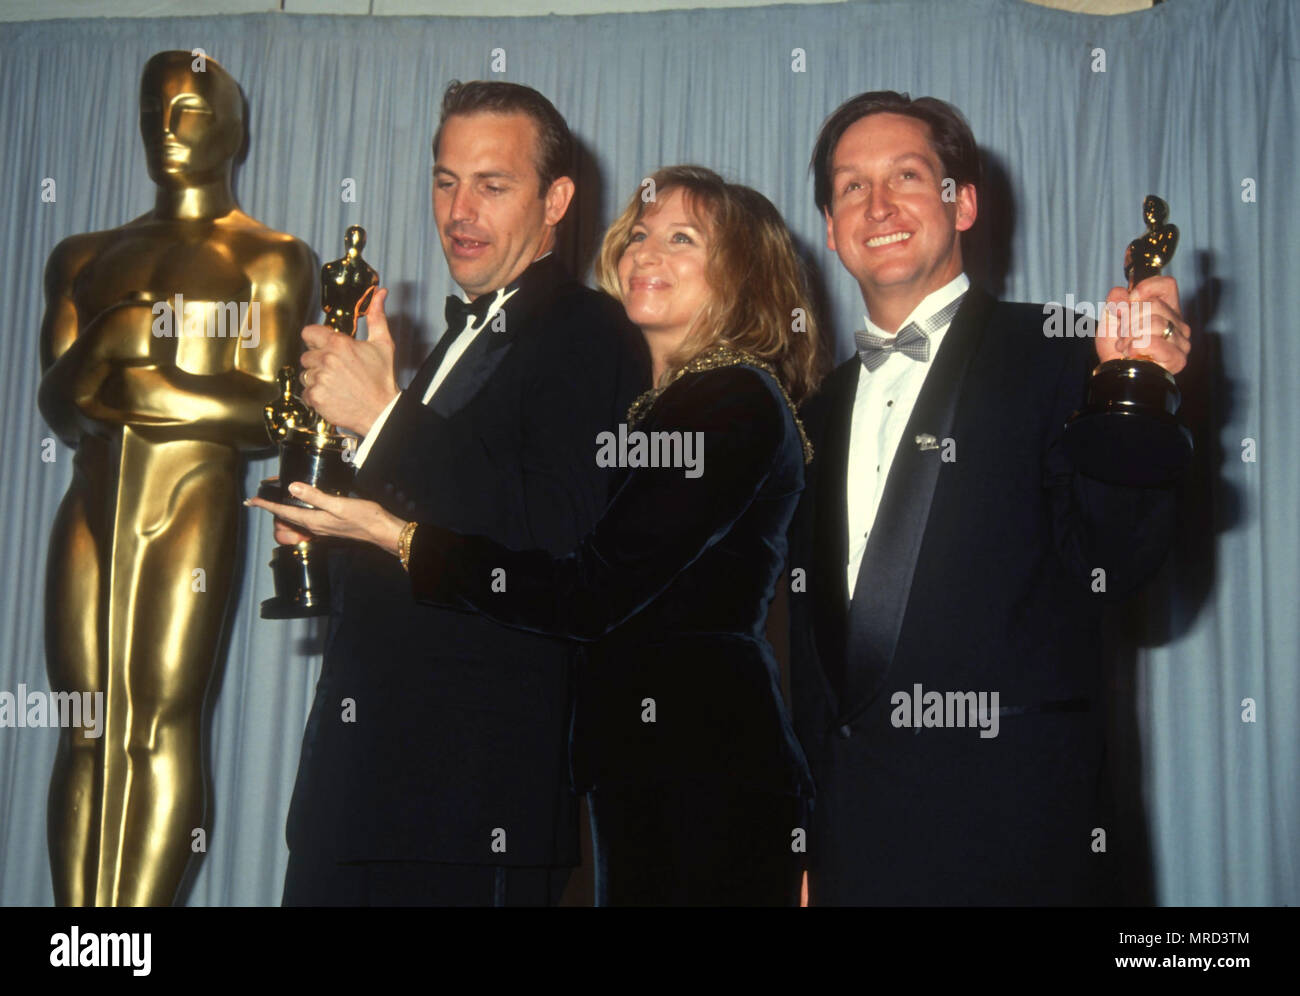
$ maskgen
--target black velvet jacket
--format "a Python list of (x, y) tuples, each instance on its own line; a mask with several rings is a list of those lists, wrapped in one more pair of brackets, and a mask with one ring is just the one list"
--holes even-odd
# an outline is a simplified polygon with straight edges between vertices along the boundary
[(766, 615), (786, 560), (786, 530), (804, 486), (804, 450), (800, 429), (773, 376), (754, 366), (734, 365), (684, 374), (662, 393), (633, 432), (701, 433), (703, 460), (698, 473), (680, 467), (632, 467), (595, 527), (569, 556), (513, 550), (490, 540), (423, 523), (415, 530), (409, 559), (413, 592), (418, 600), (479, 612), (510, 626), (594, 643), (580, 675), (573, 741), (575, 782), (584, 789), (617, 782), (683, 778), (790, 794), (811, 795), (811, 776), (782, 701), (777, 663), (764, 634)]

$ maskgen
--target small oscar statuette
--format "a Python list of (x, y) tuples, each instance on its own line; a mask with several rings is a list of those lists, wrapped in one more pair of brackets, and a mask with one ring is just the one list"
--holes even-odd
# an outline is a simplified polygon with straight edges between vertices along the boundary
[[(282, 504), (310, 507), (287, 492), (287, 483), (304, 482), (328, 493), (343, 495), (349, 491), (354, 471), (350, 460), (352, 441), (296, 397), (292, 391), (296, 373), (293, 367), (283, 367), (277, 376), (281, 396), (263, 409), (268, 432), (280, 451), (279, 477), (261, 481), (258, 496)], [(271, 557), (275, 596), (261, 603), (261, 617), (269, 619), (302, 618), (329, 613), (329, 588), (325, 540), (314, 539), (293, 545), (277, 545)], [(321, 296), (326, 325), (343, 334), (355, 336), (358, 319), (364, 314), (379, 283), (378, 273), (360, 256), (367, 236), (360, 226), (350, 226), (345, 234), (346, 256), (325, 264), (321, 270)]]
[[(1173, 481), (1187, 465), (1192, 453), (1192, 435), (1176, 416), (1182, 397), (1172, 374), (1140, 352), (1131, 356), (1107, 360), (1094, 370), (1089, 381), (1085, 406), (1068, 420), (1064, 434), (1065, 447), (1079, 470), (1090, 477), (1111, 483), (1139, 486), (1159, 485)], [(1178, 227), (1167, 223), (1168, 206), (1161, 198), (1149, 194), (1142, 204), (1147, 231), (1127, 245), (1124, 271), (1130, 290), (1147, 277), (1157, 275), (1170, 263), (1178, 242)]]

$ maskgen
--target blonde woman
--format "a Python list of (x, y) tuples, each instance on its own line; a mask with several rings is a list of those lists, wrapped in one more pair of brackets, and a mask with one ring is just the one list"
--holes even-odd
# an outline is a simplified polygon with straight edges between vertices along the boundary
[(784, 222), (766, 197), (699, 167), (678, 165), (654, 173), (652, 202), (636, 193), (605, 236), (596, 271), (602, 288), (620, 300), (650, 347), (655, 387), (630, 408), (627, 424), (593, 441), (593, 458), (629, 468), (595, 530), (568, 556), (508, 549), (484, 537), (457, 534), (432, 523), (407, 523), (373, 502), (329, 496), (301, 484), (290, 489), (313, 510), (251, 502), (313, 532), (371, 542), (401, 558), (419, 600), (485, 614), (510, 626), (591, 643), (578, 680), (572, 745), (575, 783), (589, 794), (596, 862), (597, 905), (797, 905), (801, 857), (795, 847), (813, 785), (782, 701), (777, 663), (764, 635), (768, 607), (783, 576), (787, 532), (812, 454), (795, 407), (814, 387), (826, 366), (801, 267)]

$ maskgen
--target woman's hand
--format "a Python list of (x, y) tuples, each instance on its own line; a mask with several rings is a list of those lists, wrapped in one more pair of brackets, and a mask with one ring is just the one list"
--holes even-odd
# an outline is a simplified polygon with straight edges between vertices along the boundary
[(390, 513), (377, 503), (366, 500), (330, 495), (304, 483), (290, 483), (289, 490), (293, 496), (313, 506), (310, 510), (276, 503), (255, 497), (243, 502), (247, 506), (265, 509), (276, 517), (302, 529), (316, 537), (335, 536), (371, 543), (397, 557), (399, 551), (399, 536), (406, 522)]

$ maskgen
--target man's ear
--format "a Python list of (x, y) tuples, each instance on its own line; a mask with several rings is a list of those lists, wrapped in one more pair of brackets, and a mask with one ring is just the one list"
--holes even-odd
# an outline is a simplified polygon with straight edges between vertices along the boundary
[(575, 192), (575, 185), (573, 180), (565, 175), (554, 180), (550, 186), (545, 196), (545, 220), (547, 225), (556, 226), (563, 218), (571, 202)]
[(958, 188), (956, 206), (955, 229), (960, 232), (970, 229), (975, 222), (977, 215), (977, 200), (976, 189), (973, 184), (965, 184)]
[(832, 217), (829, 208), (823, 208), (823, 212), (826, 223), (827, 237), (827, 248), (833, 252), (837, 252), (834, 236)]

